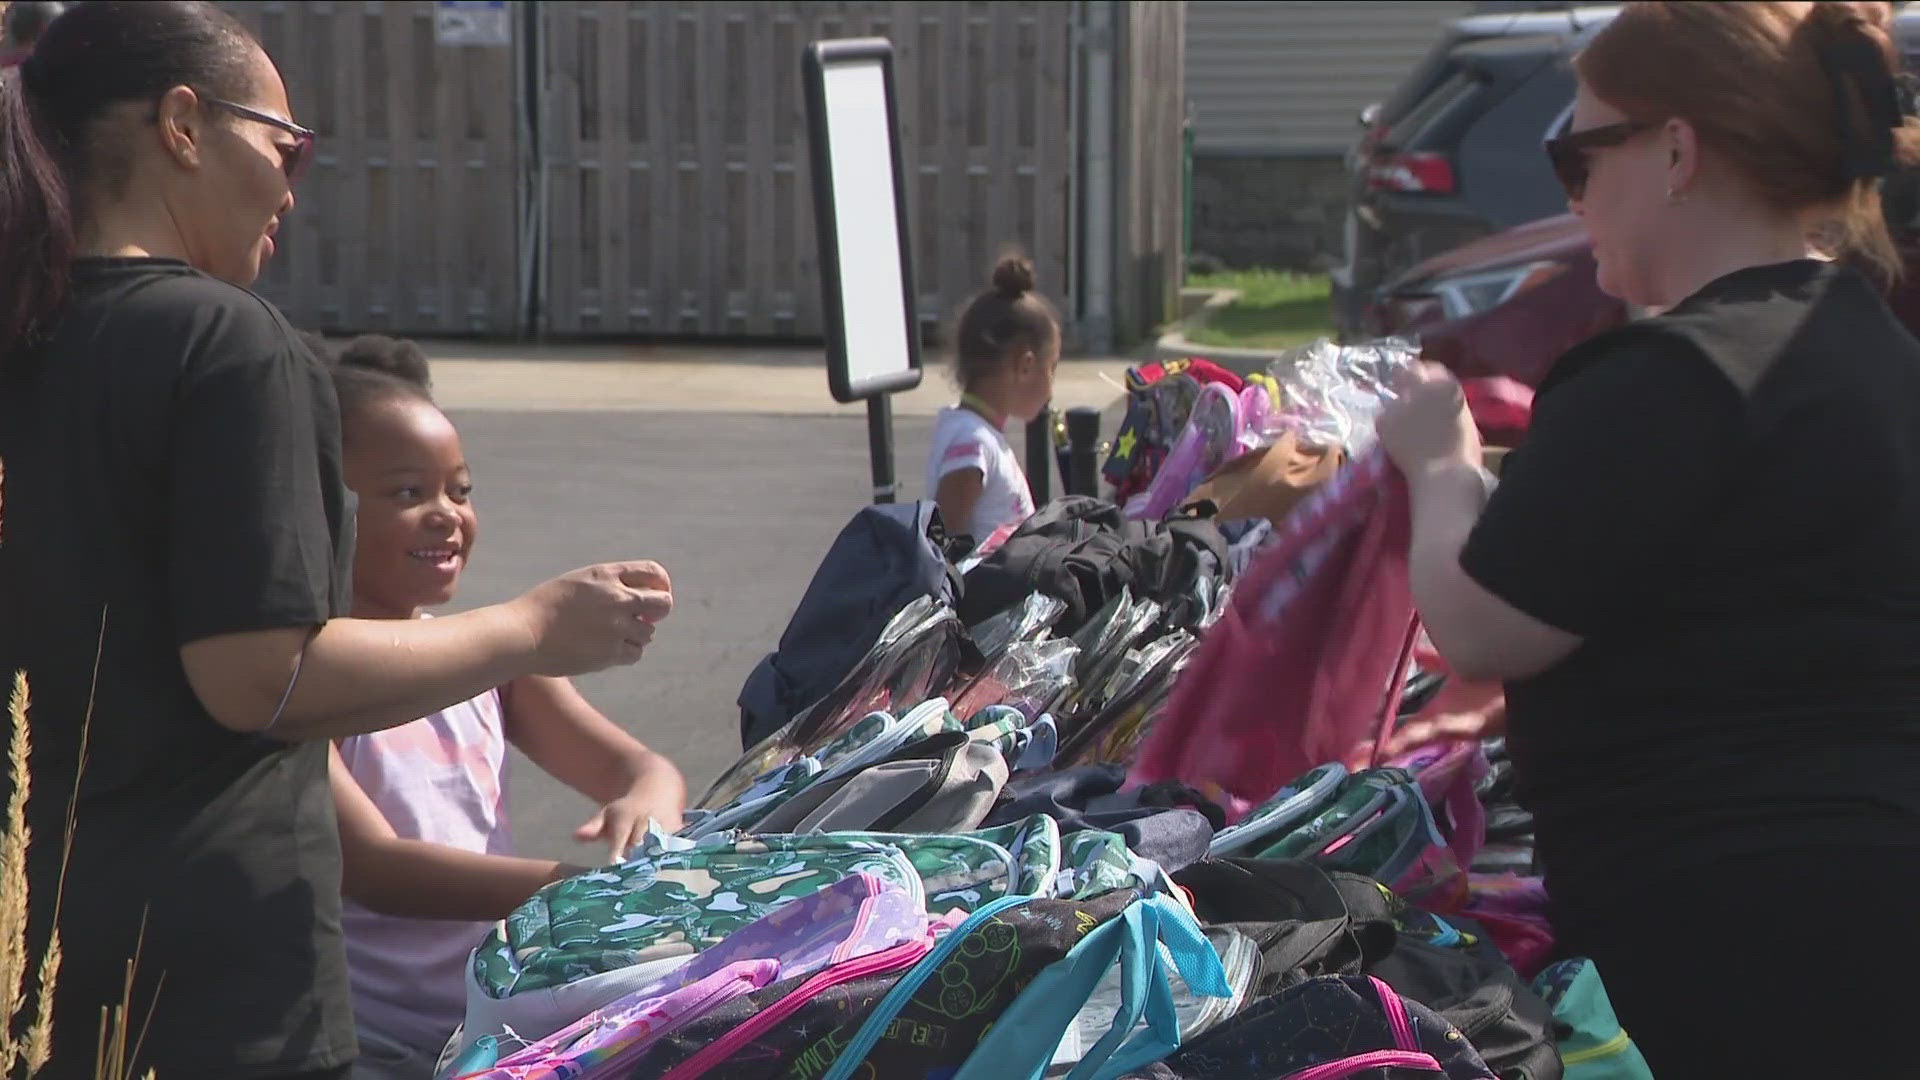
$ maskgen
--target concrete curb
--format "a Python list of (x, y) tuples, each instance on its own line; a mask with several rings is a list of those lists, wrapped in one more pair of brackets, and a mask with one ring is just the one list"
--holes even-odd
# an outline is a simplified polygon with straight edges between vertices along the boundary
[[(1152, 349), (1153, 358), (1163, 360), (1195, 357), (1208, 359), (1241, 375), (1265, 371), (1271, 361), (1280, 354), (1276, 351), (1243, 349), (1206, 345), (1191, 341), (1186, 335), (1201, 328), (1219, 311), (1240, 298), (1240, 291), (1232, 289), (1182, 289), (1182, 309), (1188, 313), (1169, 330), (1156, 340)], [(1189, 308), (1189, 298), (1194, 294), (1205, 298)]]

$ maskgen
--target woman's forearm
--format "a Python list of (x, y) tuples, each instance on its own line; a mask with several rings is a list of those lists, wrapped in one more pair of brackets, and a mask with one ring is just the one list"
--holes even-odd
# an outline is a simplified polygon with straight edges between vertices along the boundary
[(535, 637), (512, 605), (499, 605), (431, 620), (332, 619), (316, 633), (301, 628), (215, 636), (183, 647), (181, 653), (192, 688), (217, 722), (238, 731), (265, 731), (290, 741), (340, 737), (374, 731), (425, 716), (525, 675), (533, 664)]
[(1460, 461), (1443, 463), (1408, 479), (1413, 521), (1409, 563), (1413, 595), (1424, 624), (1438, 651), (1451, 663), (1457, 663), (1457, 657), (1470, 657), (1477, 652), (1469, 592), (1478, 589), (1460, 565), (1460, 556), (1489, 494), (1485, 474), (1471, 463)]
[(1464, 570), (1461, 555), (1491, 492), (1489, 475), (1471, 463), (1460, 461), (1440, 465), (1411, 480), (1413, 535), (1409, 554), (1412, 589), (1418, 611), (1438, 651), (1456, 675), (1475, 681), (1512, 680), (1533, 676), (1561, 661), (1581, 644), (1579, 637), (1535, 619), (1488, 590)]

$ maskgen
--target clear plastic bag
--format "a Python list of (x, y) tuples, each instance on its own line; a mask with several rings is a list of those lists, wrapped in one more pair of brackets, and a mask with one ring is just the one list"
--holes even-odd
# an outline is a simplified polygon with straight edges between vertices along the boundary
[(1080, 693), (1064, 707), (1064, 730), (1070, 733), (1104, 707), (1119, 690), (1118, 683), (1131, 661), (1137, 666), (1141, 655), (1133, 647), (1140, 643), (1160, 624), (1163, 613), (1161, 605), (1152, 601), (1143, 601), (1133, 605), (1115, 620), (1101, 646), (1101, 651), (1092, 657), (1091, 663), (1084, 663)]
[(981, 623), (971, 631), (972, 641), (989, 664), (996, 661), (1015, 643), (1042, 640), (1069, 608), (1065, 602), (1049, 595), (1034, 593), (1023, 603)]
[(727, 804), (765, 773), (821, 748), (862, 718), (874, 712), (908, 708), (927, 699), (935, 687), (948, 685), (972, 647), (963, 625), (951, 607), (929, 596), (913, 601), (890, 621), (873, 648), (833, 691), (747, 751), (712, 784), (696, 807), (711, 810)]
[(1285, 352), (1269, 366), (1269, 373), (1281, 387), (1285, 405), (1268, 419), (1270, 436), (1289, 429), (1297, 431), (1302, 441), (1316, 445), (1345, 447), (1351, 456), (1360, 454), (1374, 442), (1374, 421), (1386, 402), (1392, 400), (1392, 384), (1419, 359), (1418, 345), (1402, 339), (1387, 339), (1343, 347), (1323, 340)]
[(997, 661), (954, 696), (954, 714), (966, 722), (988, 707), (1002, 705), (1018, 709), (1030, 722), (1047, 712), (1076, 685), (1075, 669), (1081, 654), (1079, 646), (1067, 639), (1049, 639), (1035, 642), (1014, 642)]
[(1176, 680), (1198, 646), (1197, 638), (1185, 631), (1177, 631), (1137, 650), (1129, 659), (1130, 674), (1113, 686), (1104, 706), (1070, 736), (1064, 738), (1054, 764), (1060, 768), (1103, 763), (1130, 764), (1135, 747), (1165, 709)]

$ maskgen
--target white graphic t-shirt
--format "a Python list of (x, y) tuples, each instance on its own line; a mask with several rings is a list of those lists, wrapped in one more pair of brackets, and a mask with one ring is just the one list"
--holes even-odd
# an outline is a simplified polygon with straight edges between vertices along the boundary
[(983, 489), (968, 522), (947, 522), (948, 531), (971, 535), (980, 554), (993, 550), (1035, 511), (1026, 476), (1004, 433), (973, 410), (950, 406), (939, 413), (933, 434), (927, 471), (928, 498), (935, 497), (941, 480), (950, 473), (965, 469), (978, 469), (983, 475)]

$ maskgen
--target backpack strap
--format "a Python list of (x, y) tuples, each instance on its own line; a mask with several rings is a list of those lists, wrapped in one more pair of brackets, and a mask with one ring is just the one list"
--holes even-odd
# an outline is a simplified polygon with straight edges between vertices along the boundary
[[(1179, 1022), (1160, 945), (1165, 944), (1175, 966), (1193, 992), (1226, 999), (1232, 992), (1216, 952), (1191, 915), (1165, 894), (1135, 902), (1121, 915), (1089, 933), (1063, 959), (1040, 971), (971, 1053), (953, 1080), (1040, 1080), (1062, 1039), (1105, 975), (1117, 963), (1121, 971), (1122, 1003), (1107, 1031), (1075, 1065), (1067, 1080), (1110, 1080), (1166, 1057), (1180, 1046)], [(1147, 1030), (1134, 1033), (1143, 1020)]]
[(1395, 668), (1384, 698), (1376, 725), (1374, 745), (1370, 761), (1372, 767), (1381, 767), (1386, 757), (1386, 749), (1394, 733), (1400, 700), (1405, 690), (1408, 674), (1411, 669), (1422, 628), (1417, 611), (1411, 618)]

